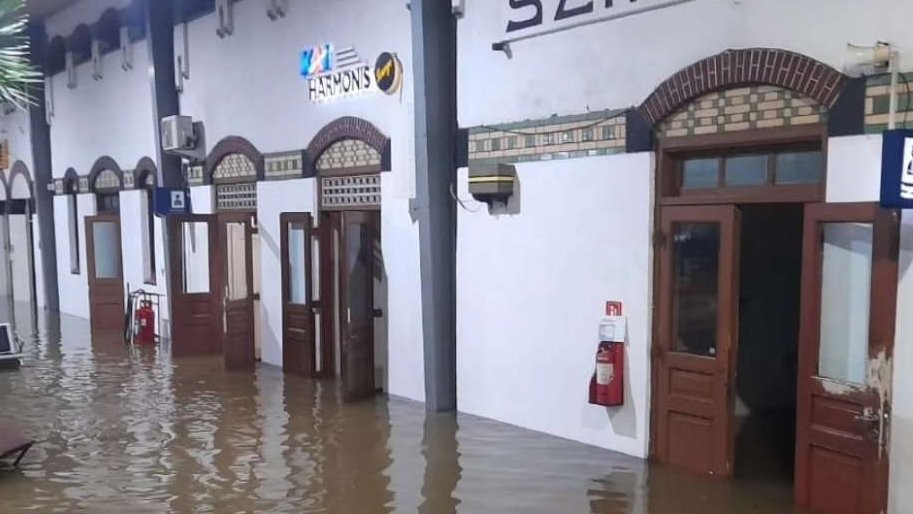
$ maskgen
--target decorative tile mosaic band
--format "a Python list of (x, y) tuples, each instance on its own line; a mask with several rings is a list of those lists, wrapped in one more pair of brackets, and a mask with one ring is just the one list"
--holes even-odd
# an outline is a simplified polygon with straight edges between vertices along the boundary
[(247, 182), (249, 183), (227, 184), (219, 184), (215, 186), (216, 202), (216, 210), (220, 211), (243, 210), (256, 210), (257, 206), (257, 197), (256, 182)]
[(133, 170), (125, 170), (123, 178), (124, 180), (124, 189), (133, 189), (135, 185), (134, 174)]
[(490, 126), (475, 127), (469, 130), (469, 164), (511, 163), (582, 157), (626, 152), (626, 137), (625, 110), (606, 110), (579, 115), (565, 116)]
[(201, 164), (194, 165), (186, 166), (186, 177), (187, 183), (191, 186), (199, 186), (204, 184), (204, 166)]
[(363, 141), (354, 139), (343, 139), (333, 144), (322, 153), (316, 163), (317, 170), (323, 171), (330, 170), (362, 168), (375, 168), (380, 172), (381, 160), (381, 155), (373, 148)]
[(806, 124), (816, 124), (825, 122), (827, 118), (827, 110), (815, 101), (796, 92), (773, 86), (753, 86), (711, 93), (698, 98), (660, 123), (656, 131), (659, 138), (677, 137)]
[[(869, 77), (867, 81), (865, 107), (865, 133), (880, 133), (887, 129), (889, 122), (890, 98), (890, 88), (891, 78), (889, 74)], [(897, 112), (895, 120), (898, 127), (913, 127), (913, 72), (899, 74), (897, 93)]]
[(291, 151), (264, 155), (265, 165), (265, 178), (268, 180), (275, 180), (297, 178), (302, 177), (303, 167), (303, 151)]
[(379, 207), (381, 203), (381, 182), (379, 174), (371, 174), (367, 175), (358, 175), (321, 178), (321, 208), (330, 210), (357, 207)]

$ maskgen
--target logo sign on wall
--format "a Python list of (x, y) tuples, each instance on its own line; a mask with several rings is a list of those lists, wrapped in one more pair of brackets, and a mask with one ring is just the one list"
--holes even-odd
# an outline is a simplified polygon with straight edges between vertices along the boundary
[(303, 51), (301, 61), (301, 74), (307, 78), (309, 100), (316, 102), (324, 102), (349, 97), (358, 96), (375, 91), (375, 86), (371, 66), (361, 60), (353, 48), (335, 49), (330, 43)]
[(307, 77), (332, 71), (333, 65), (332, 59), (333, 53), (332, 47), (329, 43), (323, 45), (304, 50), (301, 55), (300, 64), (300, 72), (302, 76)]
[(377, 58), (374, 70), (374, 74), (377, 87), (387, 95), (393, 95), (401, 90), (403, 79), (403, 69), (400, 61), (395, 53), (388, 52), (384, 52)]
[(913, 130), (886, 130), (883, 135), (881, 190), (880, 205), (886, 208), (913, 208)]

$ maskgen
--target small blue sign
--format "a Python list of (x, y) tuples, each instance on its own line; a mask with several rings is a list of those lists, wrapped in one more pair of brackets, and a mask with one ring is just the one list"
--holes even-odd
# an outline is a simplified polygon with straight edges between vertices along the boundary
[(189, 190), (183, 189), (177, 189), (161, 187), (156, 187), (154, 195), (154, 212), (156, 216), (161, 217), (178, 214), (188, 214), (192, 212), (190, 201), (190, 197)]
[(885, 208), (892, 208), (909, 209), (913, 208), (913, 130), (898, 130), (886, 130), (883, 135), (883, 145), (880, 205)]

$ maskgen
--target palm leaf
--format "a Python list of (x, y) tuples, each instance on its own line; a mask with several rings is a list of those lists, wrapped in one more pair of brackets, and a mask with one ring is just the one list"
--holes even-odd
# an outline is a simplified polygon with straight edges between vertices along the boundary
[(11, 103), (22, 108), (34, 103), (29, 92), (30, 85), (40, 81), (41, 76), (32, 66), (30, 61), (29, 40), (26, 31), (28, 24), (28, 18), (25, 8), (25, 0), (0, 0), (0, 102)]

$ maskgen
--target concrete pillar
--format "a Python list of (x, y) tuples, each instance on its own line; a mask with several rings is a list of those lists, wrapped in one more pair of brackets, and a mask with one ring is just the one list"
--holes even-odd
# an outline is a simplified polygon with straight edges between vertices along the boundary
[[(59, 301), (56, 244), (53, 197), (49, 188), (53, 183), (51, 154), (50, 127), (47, 122), (44, 84), (37, 84), (32, 90), (34, 104), (29, 108), (30, 120), (30, 135), (32, 150), (33, 197), (35, 201), (41, 245), (40, 255), (46, 305), (47, 310), (54, 313), (59, 312)], [(31, 60), (35, 69), (43, 73), (46, 61), (47, 36), (43, 24), (31, 22), (28, 32), (31, 49)]]
[(450, 194), (456, 179), (456, 145), (458, 129), (456, 106), (456, 18), (451, 14), (451, 3), (439, 0), (411, 0), (413, 56), (413, 73), (415, 88), (415, 148), (417, 212), (420, 238), (420, 263), (426, 408), (430, 411), (456, 410), (455, 256), (456, 246), (456, 203)]
[(174, 30), (174, 3), (170, 1), (152, 0), (145, 0), (146, 16), (146, 31), (148, 39), (149, 61), (152, 65), (150, 77), (156, 140), (158, 172), (158, 184), (163, 187), (179, 188), (183, 186), (183, 180), (180, 157), (165, 153), (161, 148), (160, 121), (163, 117), (180, 114), (179, 99), (175, 79)]

